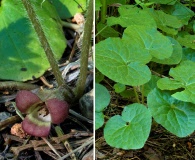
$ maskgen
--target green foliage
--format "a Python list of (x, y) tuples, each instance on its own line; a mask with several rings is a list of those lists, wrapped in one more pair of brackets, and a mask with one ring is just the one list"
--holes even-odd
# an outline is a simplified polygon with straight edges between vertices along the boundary
[(153, 58), (152, 61), (162, 64), (166, 64), (170, 65), (177, 64), (182, 60), (182, 48), (179, 42), (174, 39), (175, 38), (168, 37), (172, 44), (173, 50), (172, 55), (170, 57), (163, 59), (161, 59)]
[(195, 63), (191, 61), (183, 61), (181, 64), (174, 68), (171, 68), (169, 74), (171, 76), (175, 79), (171, 80), (167, 78), (163, 78), (158, 81), (158, 87), (162, 90), (174, 90), (180, 88), (184, 88), (185, 90), (174, 93), (172, 96), (179, 100), (187, 102), (190, 102), (195, 103), (195, 67)]
[(127, 87), (123, 84), (117, 83), (114, 85), (114, 88), (116, 93), (120, 93), (124, 91), (126, 88)]
[(145, 96), (147, 96), (150, 92), (151, 91), (155, 88), (157, 87), (157, 82), (160, 78), (158, 76), (152, 75), (152, 76), (149, 82), (145, 83), (141, 89), (142, 94)]
[[(0, 79), (6, 79), (20, 81), (32, 80), (34, 78), (40, 77), (50, 66), (44, 51), (42, 47), (38, 37), (26, 12), (20, 0), (12, 1), (6, 0), (2, 0), (0, 8), (0, 54), (1, 58), (0, 61), (1, 65), (0, 70)], [(33, 6), (41, 26), (52, 49), (55, 54), (55, 58), (59, 59), (62, 55), (66, 46), (66, 43), (63, 32), (61, 27), (59, 18), (56, 12), (54, 7), (47, 0), (41, 5), (41, 1), (32, 1)]]
[(195, 104), (188, 103), (181, 101), (178, 100), (172, 97), (170, 93), (165, 91), (161, 91), (157, 89), (154, 89), (154, 90), (150, 92), (147, 98), (147, 101), (148, 107), (152, 115), (156, 122), (160, 124), (172, 133), (180, 137), (184, 137), (192, 133), (195, 129)]
[(103, 125), (104, 121), (104, 117), (102, 111), (103, 111), (105, 107), (107, 107), (110, 101), (110, 95), (108, 91), (105, 87), (101, 85), (96, 83), (95, 86), (95, 98), (96, 96), (95, 104), (96, 108), (95, 106), (95, 129), (97, 129), (101, 127)]
[(116, 115), (109, 119), (104, 129), (104, 135), (106, 142), (110, 145), (114, 147), (125, 149), (130, 149), (128, 148), (135, 149), (142, 148), (144, 145), (149, 135), (150, 131), (150, 127), (147, 126), (151, 126), (151, 115), (147, 108), (143, 105), (141, 104), (135, 103), (125, 107), (122, 113), (122, 116)]
[(153, 2), (159, 4), (166, 4), (171, 5), (176, 4), (174, 3), (178, 0), (149, 0), (149, 2)]
[(163, 11), (178, 18), (183, 25), (187, 25), (190, 19), (194, 16), (194, 12), (184, 5), (178, 2), (177, 2), (173, 5), (163, 5), (162, 7)]
[(112, 37), (118, 37), (119, 35), (119, 33), (111, 27), (106, 25), (107, 24), (104, 24), (100, 22), (97, 24), (97, 30), (100, 35), (105, 38)]
[[(152, 26), (154, 27), (156, 25), (154, 19), (150, 16), (148, 15), (146, 11), (130, 5), (121, 5), (123, 6), (119, 7), (118, 11), (120, 15), (119, 17), (108, 17), (107, 22), (108, 25), (111, 26), (116, 24), (120, 24), (122, 27), (126, 27), (132, 25), (139, 25), (148, 26)], [(144, 18), (144, 22), (143, 20)]]
[(161, 10), (155, 10), (152, 9), (148, 10), (148, 13), (153, 17), (156, 22), (158, 28), (163, 31), (167, 33), (172, 35), (176, 35), (178, 33), (178, 29), (182, 27), (182, 24), (178, 18), (172, 15), (167, 14), (165, 13)]
[[(138, 54), (132, 52), (131, 46), (130, 48), (131, 43), (125, 42), (118, 38), (109, 38), (103, 41), (102, 41), (96, 45), (96, 67), (104, 74), (115, 81), (124, 84), (132, 85), (134, 86), (143, 84), (148, 81), (149, 81), (151, 73), (150, 72), (149, 68), (145, 65), (144, 64), (146, 60), (142, 59), (145, 55)], [(146, 55), (148, 57), (150, 55)]]
[[(151, 127), (151, 119), (153, 119), (171, 133), (179, 137), (184, 137), (194, 132), (195, 128), (195, 54), (195, 40), (194, 33), (195, 23), (193, 18), (194, 12), (183, 4), (175, 0), (153, 0), (145, 1), (135, 0), (136, 5), (122, 5), (118, 8), (110, 8), (104, 17), (108, 17), (104, 26), (109, 26), (115, 31), (119, 33), (118, 37), (105, 36), (97, 33), (96, 55), (95, 60), (96, 68), (104, 75), (109, 78), (108, 83), (115, 84), (113, 91), (120, 94), (113, 94), (119, 96), (116, 103), (125, 104), (121, 117), (118, 112), (121, 108), (109, 107), (112, 112), (111, 116), (108, 112), (104, 112), (108, 118), (104, 128), (104, 137), (107, 143), (113, 147), (125, 149), (137, 149), (143, 147), (149, 135)], [(112, 116), (116, 108), (117, 115)], [(101, 21), (101, 17), (97, 21)]]
[(54, 5), (61, 19), (65, 19), (73, 17), (76, 13), (80, 13), (85, 11), (86, 9), (87, 4), (87, 0), (51, 0), (53, 5)]

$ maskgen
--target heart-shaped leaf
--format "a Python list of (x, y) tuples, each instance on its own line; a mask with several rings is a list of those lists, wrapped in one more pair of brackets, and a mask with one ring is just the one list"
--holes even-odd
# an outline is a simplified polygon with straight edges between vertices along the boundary
[(143, 147), (149, 135), (151, 126), (151, 122), (152, 120), (150, 112), (148, 110), (144, 105), (135, 103), (136, 104), (132, 104), (125, 107), (122, 113), (122, 116), (116, 115), (109, 119), (104, 129), (104, 136), (107, 143), (113, 147), (125, 149), (138, 149)]
[(195, 63), (191, 61), (183, 61), (181, 64), (174, 68), (171, 68), (169, 74), (171, 76), (175, 79), (171, 80), (167, 78), (161, 78), (157, 83), (158, 88), (159, 88), (162, 90), (174, 90), (179, 88), (183, 88), (186, 90), (179, 92), (177, 92), (171, 96), (175, 97), (177, 99), (182, 101), (195, 103), (195, 91), (194, 93), (195, 87), (195, 72), (194, 67), (195, 69)]
[(182, 57), (182, 48), (180, 44), (174, 39), (170, 37), (168, 37), (170, 40), (172, 44), (173, 50), (173, 51), (172, 55), (168, 58), (162, 59), (163, 60), (154, 58), (151, 60), (157, 63), (164, 64), (174, 65), (172, 64), (177, 64), (181, 61)]
[[(139, 85), (146, 83), (150, 79), (151, 73), (149, 69), (145, 64), (145, 63), (149, 61), (151, 57), (149, 54), (142, 54), (138, 49), (134, 50), (136, 46), (133, 46), (129, 43), (118, 38), (109, 38), (97, 44), (96, 45), (95, 50), (96, 48), (96, 66), (98, 70), (108, 77), (116, 82), (120, 83), (134, 86)], [(140, 54), (137, 53), (139, 52)]]
[(126, 88), (126, 86), (125, 85), (120, 83), (116, 83), (113, 87), (114, 87), (116, 93), (120, 93), (124, 91)]
[(169, 131), (179, 137), (184, 137), (194, 132), (195, 128), (195, 106), (194, 104), (180, 101), (172, 97), (170, 93), (165, 91), (161, 91), (155, 88), (154, 90), (150, 92), (147, 98), (147, 103), (150, 111), (152, 115), (156, 122), (160, 124), (164, 127)]
[(95, 98), (96, 96), (95, 103), (95, 111), (99, 112), (103, 111), (105, 107), (107, 107), (110, 102), (110, 95), (107, 89), (103, 85), (96, 83), (95, 86)]
[(194, 50), (190, 48), (183, 48), (183, 52), (182, 61), (189, 60), (193, 61), (194, 63), (195, 61), (195, 50)]
[(107, 22), (107, 24), (111, 26), (116, 24), (120, 24), (123, 27), (127, 27), (131, 25), (137, 25), (150, 26), (155, 28), (156, 24), (152, 16), (148, 15), (148, 13), (146, 11), (142, 10), (139, 8), (132, 5), (123, 5), (119, 7), (118, 11), (120, 14), (120, 16), (118, 17), (108, 17)]
[(104, 123), (104, 114), (101, 112), (95, 112), (95, 130), (99, 129)]
[(176, 35), (178, 33), (178, 29), (182, 27), (183, 24), (178, 19), (177, 17), (169, 14), (164, 13), (162, 10), (147, 9), (148, 12), (150, 16), (152, 16), (155, 20), (158, 28), (163, 31), (167, 33), (172, 35)]
[(141, 91), (144, 96), (147, 96), (149, 93), (151, 91), (155, 88), (157, 87), (157, 82), (160, 78), (158, 76), (152, 75), (150, 81), (145, 84), (141, 87)]
[(176, 4), (174, 3), (178, 0), (149, 0), (149, 2), (153, 2), (159, 4), (164, 4), (171, 5)]
[[(134, 48), (133, 52), (138, 52), (137, 50), (139, 50), (139, 52), (141, 55), (147, 55), (149, 54), (154, 57), (158, 59), (164, 59), (170, 57), (173, 51), (172, 43), (171, 42), (168, 37), (165, 36), (156, 30), (156, 28), (146, 26), (142, 26), (134, 25), (135, 26), (130, 26), (126, 28), (123, 34), (123, 40), (127, 40)], [(132, 46), (127, 46), (130, 47)]]
[(104, 121), (104, 116), (102, 112), (103, 111), (105, 107), (107, 107), (110, 102), (110, 95), (108, 91), (103, 85), (96, 83), (95, 86), (95, 98), (96, 96), (95, 105), (95, 129), (98, 129), (103, 125)]
[(174, 5), (170, 6), (171, 5), (165, 5), (161, 6), (164, 11), (169, 14), (177, 17), (183, 25), (187, 25), (189, 20), (194, 16), (194, 12), (190, 9), (184, 5), (177, 1)]
[[(25, 9), (20, 0), (11, 1), (9, 0), (2, 0), (0, 8), (0, 45), (0, 61), (1, 65), (0, 70), (0, 79), (6, 79), (20, 81), (32, 80), (33, 79), (41, 76), (50, 66), (44, 51), (42, 47), (38, 37)], [(62, 55), (66, 46), (66, 42), (59, 20), (59, 18), (52, 4), (48, 1), (45, 1), (41, 6), (41, 1), (36, 1), (32, 0), (31, 2), (33, 6), (34, 11), (36, 12), (37, 18), (41, 26), (50, 45), (50, 46), (54, 53), (56, 58), (59, 59)]]

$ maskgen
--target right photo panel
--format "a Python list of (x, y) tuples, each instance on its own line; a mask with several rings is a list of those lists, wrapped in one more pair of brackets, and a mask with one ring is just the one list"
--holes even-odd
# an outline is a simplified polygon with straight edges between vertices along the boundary
[(95, 101), (95, 156), (96, 160), (195, 160), (195, 59), (195, 0), (95, 0)]

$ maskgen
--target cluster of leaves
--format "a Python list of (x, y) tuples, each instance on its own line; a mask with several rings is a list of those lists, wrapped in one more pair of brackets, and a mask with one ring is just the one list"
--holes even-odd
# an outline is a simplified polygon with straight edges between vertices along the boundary
[[(20, 81), (32, 80), (32, 79), (40, 77), (50, 66), (37, 34), (27, 13), (21, 1), (21, 0), (10, 1), (8, 0), (1, 0), (0, 11), (0, 54), (1, 58), (0, 62), (2, 67), (0, 69), (0, 79)], [(74, 1), (70, 0), (62, 1), (64, 0), (52, 0), (36, 1), (30, 0), (38, 20), (54, 54), (56, 59), (60, 59), (66, 47), (66, 42), (62, 28), (61, 19), (64, 19), (72, 17), (77, 13), (85, 10), (87, 1), (85, 0), (78, 0)]]
[[(194, 5), (191, 1), (187, 1), (185, 5), (177, 0), (148, 0), (143, 1), (135, 0), (134, 4), (127, 4), (126, 0), (118, 2), (117, 0), (108, 0), (106, 5), (100, 1), (96, 1), (96, 12), (100, 13), (104, 12), (103, 8), (107, 7), (108, 15), (101, 14), (100, 19), (97, 19), (97, 36), (98, 42), (96, 45), (96, 57), (95, 61), (96, 67), (99, 72), (96, 75), (96, 101), (95, 105), (96, 129), (102, 127), (104, 123), (104, 116), (103, 112), (110, 102), (110, 95), (107, 89), (99, 83), (106, 76), (116, 83), (113, 87), (114, 91), (122, 96), (130, 98), (131, 92), (127, 92), (127, 86), (134, 89), (137, 103), (127, 104), (124, 108), (121, 115), (116, 115), (110, 118), (106, 123), (104, 129), (104, 136), (107, 143), (114, 147), (125, 149), (140, 149), (145, 143), (151, 130), (152, 118), (170, 132), (179, 137), (184, 137), (194, 132), (195, 128), (195, 35), (194, 37), (195, 29), (194, 11), (190, 8)], [(107, 16), (106, 23), (102, 19)], [(123, 4), (116, 8), (117, 3)], [(142, 97), (142, 105), (139, 98)]]

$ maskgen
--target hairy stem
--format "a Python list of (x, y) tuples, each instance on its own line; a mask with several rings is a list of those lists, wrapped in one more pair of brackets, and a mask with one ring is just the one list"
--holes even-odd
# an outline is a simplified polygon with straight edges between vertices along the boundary
[(35, 89), (40, 87), (37, 85), (32, 84), (30, 83), (26, 83), (14, 81), (2, 81), (4, 82), (0, 82), (0, 90), (8, 89), (12, 90), (13, 89), (19, 89), (26, 90), (30, 90)]
[(107, 5), (106, 0), (101, 0), (102, 5), (101, 10), (101, 22), (104, 23), (106, 22), (106, 17)]
[(133, 86), (134, 91), (137, 102), (140, 103), (139, 97), (137, 91), (136, 92), (136, 88), (137, 87)]
[(66, 100), (71, 101), (73, 98), (73, 94), (71, 97), (72, 92), (70, 88), (66, 84), (62, 77), (61, 73), (58, 67), (57, 62), (54, 56), (54, 54), (49, 43), (47, 39), (40, 23), (38, 19), (36, 18), (37, 16), (33, 7), (30, 1), (28, 0), (22, 0), (22, 2), (27, 12), (29, 18), (34, 27), (35, 31), (36, 32), (40, 42), (41, 43), (43, 48), (45, 52), (52, 69), (57, 82), (59, 86), (64, 86), (70, 94), (65, 94), (65, 96)]
[(76, 90), (75, 91), (76, 97), (77, 99), (81, 97), (84, 91), (85, 87), (85, 85), (87, 74), (88, 59), (89, 51), (91, 40), (91, 36), (93, 24), (93, 0), (89, 0), (89, 3), (87, 12), (87, 16), (84, 28), (84, 32), (82, 46), (81, 54), (80, 65), (80, 74), (79, 78), (77, 82)]

